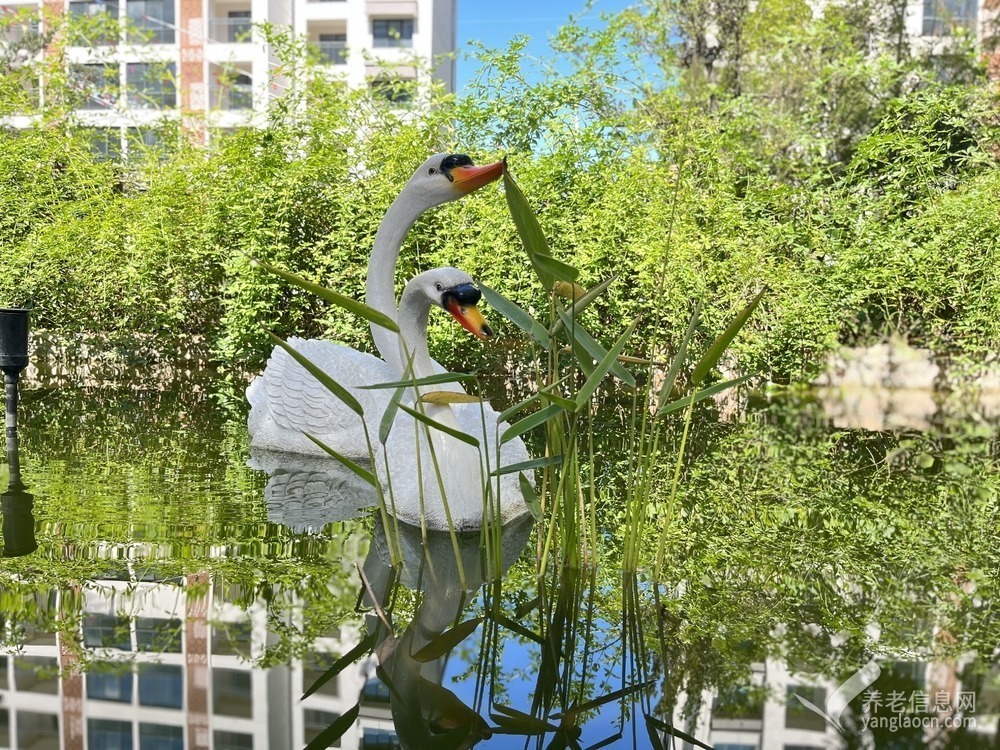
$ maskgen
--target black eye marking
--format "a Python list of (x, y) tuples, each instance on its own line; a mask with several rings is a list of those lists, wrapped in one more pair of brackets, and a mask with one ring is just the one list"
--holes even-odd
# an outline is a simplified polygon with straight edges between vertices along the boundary
[(436, 173), (437, 171), (434, 167), (430, 168), (428, 174), (432, 175)]
[(443, 159), (439, 169), (445, 174), (449, 181), (453, 181), (452, 175), (450, 174), (451, 170), (460, 167), (473, 166), (473, 161), (469, 156), (462, 154), (450, 154)]
[(435, 286), (436, 290), (439, 292), (443, 291), (443, 287), (441, 283), (436, 283)]

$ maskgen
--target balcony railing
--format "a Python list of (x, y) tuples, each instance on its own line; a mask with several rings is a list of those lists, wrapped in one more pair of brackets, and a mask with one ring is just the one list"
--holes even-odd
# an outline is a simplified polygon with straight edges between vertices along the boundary
[(331, 64), (338, 65), (346, 64), (348, 55), (347, 46), (346, 42), (340, 41), (322, 41), (316, 43), (322, 59)]
[(210, 105), (214, 109), (232, 111), (253, 110), (253, 91), (252, 84), (234, 84), (229, 86), (216, 86), (211, 89)]
[(231, 43), (250, 42), (253, 23), (250, 18), (210, 18), (209, 23), (209, 41), (220, 43)]
[(39, 26), (36, 21), (35, 23), (18, 23), (8, 26), (0, 28), (0, 43), (17, 44), (37, 37), (39, 33)]

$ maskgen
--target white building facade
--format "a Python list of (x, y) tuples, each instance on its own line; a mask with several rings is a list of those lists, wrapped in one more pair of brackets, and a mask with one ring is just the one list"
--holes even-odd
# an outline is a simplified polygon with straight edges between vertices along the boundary
[[(453, 91), (456, 0), (5, 0), (1, 11), (7, 15), (29, 8), (39, 11), (42, 33), (47, 19), (64, 13), (79, 18), (84, 28), (67, 41), (67, 57), (71, 82), (88, 92), (76, 116), (82, 125), (139, 135), (164, 117), (195, 115), (211, 128), (235, 128), (258, 122), (273, 97), (281, 96), (288, 85), (288, 74), (262, 29), (262, 24), (307, 40), (324, 73), (340, 78), (352, 87), (381, 86), (389, 75), (396, 81), (416, 80), (432, 75)], [(0, 43), (18, 44), (31, 29), (21, 25), (0, 30)], [(25, 127), (31, 121), (9, 123)]]

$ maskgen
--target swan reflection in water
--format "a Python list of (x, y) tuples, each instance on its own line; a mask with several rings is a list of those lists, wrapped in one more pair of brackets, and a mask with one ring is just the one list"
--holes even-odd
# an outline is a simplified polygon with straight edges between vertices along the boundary
[[(500, 539), (484, 539), (485, 531), (452, 535), (448, 532), (422, 529), (405, 524), (393, 525), (388, 535), (380, 517), (376, 515), (372, 538), (361, 571), (368, 637), (362, 642), (370, 646), (371, 656), (362, 657), (361, 670), (372, 680), (378, 680), (388, 688), (390, 711), (398, 739), (404, 748), (428, 748), (436, 735), (449, 732), (463, 733), (464, 741), (452, 747), (468, 748), (493, 734), (485, 720), (451, 691), (441, 685), (450, 649), (442, 646), (439, 638), (461, 618), (463, 611), (482, 586), (506, 572), (526, 547), (534, 520), (527, 514), (489, 533), (501, 534)], [(267, 471), (270, 477), (265, 491), (270, 520), (304, 531), (319, 531), (326, 523), (353, 518), (376, 501), (374, 490), (334, 460), (294, 456), (257, 450), (253, 452), (250, 467)], [(413, 617), (401, 630), (393, 620), (392, 605), (399, 585), (419, 592), (419, 604)], [(494, 560), (485, 552), (487, 548), (499, 551)], [(427, 649), (440, 653), (426, 659)], [(393, 567), (393, 558), (402, 561)]]

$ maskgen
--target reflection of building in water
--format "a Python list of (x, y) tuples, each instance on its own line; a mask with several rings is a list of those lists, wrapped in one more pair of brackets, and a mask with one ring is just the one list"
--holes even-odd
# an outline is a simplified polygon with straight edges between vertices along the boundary
[[(252, 750), (300, 748), (366, 695), (360, 719), (339, 742), (342, 748), (392, 748), (395, 740), (387, 706), (388, 696), (367, 683), (364, 666), (347, 669), (303, 701), (300, 696), (341, 655), (361, 638), (356, 630), (331, 633), (319, 639), (305, 658), (265, 670), (252, 666), (275, 637), (267, 632), (267, 605), (260, 600), (248, 609), (233, 603), (234, 593), (205, 575), (194, 575), (181, 582), (97, 581), (83, 593), (83, 612), (74, 635), (37, 631), (8, 619), (4, 642), (18, 644), (0, 657), (0, 748), (19, 750)], [(89, 653), (86, 671), (72, 668), (79, 659), (68, 638), (79, 638)], [(55, 592), (45, 602), (51, 614), (68, 608)]]
[[(754, 665), (750, 684), (724, 690), (706, 690), (701, 697), (701, 709), (692, 722), (684, 719), (683, 708), (687, 696), (681, 693), (673, 719), (676, 726), (718, 750), (840, 750), (852, 747), (870, 748), (883, 747), (889, 738), (902, 742), (899, 747), (955, 748), (993, 747), (998, 735), (997, 696), (975, 686), (963, 686), (953, 663), (910, 662), (881, 664), (881, 679), (848, 696), (851, 708), (840, 716), (840, 705), (827, 703), (842, 684), (832, 680), (819, 679), (791, 672), (783, 661), (770, 659)], [(844, 734), (797, 699), (796, 695), (840, 720)], [(969, 739), (949, 744), (949, 738), (961, 726), (965, 726)], [(906, 727), (900, 717), (921, 715), (921, 724)], [(860, 713), (851, 712), (860, 705)]]

